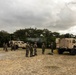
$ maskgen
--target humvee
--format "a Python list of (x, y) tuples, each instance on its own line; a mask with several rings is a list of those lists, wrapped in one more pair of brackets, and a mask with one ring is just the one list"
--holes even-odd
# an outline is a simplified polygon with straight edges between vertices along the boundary
[(9, 41), (10, 46), (15, 45), (16, 47), (16, 49), (20, 48), (24, 48), (22, 49), (26, 48), (26, 43), (23, 42), (25, 41), (19, 41), (11, 40), (13, 41)]
[(76, 53), (76, 38), (56, 38), (56, 48), (58, 49), (58, 53), (61, 54), (63, 54), (64, 51), (68, 51), (70, 54), (75, 55)]

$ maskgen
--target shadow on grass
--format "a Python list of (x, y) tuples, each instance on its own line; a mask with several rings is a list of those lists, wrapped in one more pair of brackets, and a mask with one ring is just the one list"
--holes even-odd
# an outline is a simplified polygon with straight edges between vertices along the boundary
[(63, 51), (63, 55), (74, 56), (75, 54), (74, 53), (72, 54), (69, 52), (65, 51), (64, 53)]
[(53, 55), (53, 53), (47, 53), (47, 55)]
[(76, 56), (67, 52), (62, 53), (64, 54), (60, 54), (58, 55), (70, 56)]
[[(64, 54), (57, 54), (59, 55), (70, 56), (76, 56), (74, 55), (73, 55), (67, 52), (62, 53)], [(47, 53), (47, 55), (54, 55), (51, 53)]]
[(54, 66), (46, 66), (43, 68), (50, 69), (59, 69), (61, 67), (56, 66), (52, 65)]
[(70, 53), (64, 53), (61, 55), (70, 55)]

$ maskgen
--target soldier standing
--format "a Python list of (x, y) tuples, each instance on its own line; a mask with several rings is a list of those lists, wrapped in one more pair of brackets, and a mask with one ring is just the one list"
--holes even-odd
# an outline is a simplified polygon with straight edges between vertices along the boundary
[(37, 55), (37, 43), (35, 41), (34, 46), (34, 55)]
[(27, 58), (29, 53), (30, 47), (30, 46), (28, 42), (26, 44), (26, 56)]
[(42, 47), (42, 54), (44, 54), (45, 50), (45, 44), (43, 42)]
[(53, 56), (53, 42), (51, 42), (51, 53)]
[(7, 48), (8, 47), (6, 42), (5, 47), (5, 51), (7, 52), (8, 51)]
[(5, 50), (5, 43), (3, 43), (3, 50)]
[(14, 42), (10, 41), (11, 52), (13, 49), (13, 43)]
[(14, 52), (16, 47), (14, 42), (14, 44), (13, 44), (12, 42), (11, 47), (11, 51), (14, 50)]
[(33, 44), (31, 44), (30, 47), (30, 57), (34, 56), (33, 55)]
[(14, 42), (13, 46), (14, 52), (16, 50), (16, 46)]

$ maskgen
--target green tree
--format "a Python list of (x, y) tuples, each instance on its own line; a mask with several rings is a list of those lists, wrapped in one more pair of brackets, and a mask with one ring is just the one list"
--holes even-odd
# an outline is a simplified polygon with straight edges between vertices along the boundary
[(7, 43), (9, 42), (10, 38), (10, 34), (5, 31), (0, 31), (0, 47), (2, 47), (4, 42)]

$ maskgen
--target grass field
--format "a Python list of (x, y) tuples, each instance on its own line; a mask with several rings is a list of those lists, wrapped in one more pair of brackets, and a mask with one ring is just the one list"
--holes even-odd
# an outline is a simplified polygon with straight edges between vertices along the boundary
[(37, 49), (38, 53), (38, 55), (33, 57), (25, 57), (25, 53), (26, 53), (25, 49), (19, 49), (15, 51), (11, 51), (9, 47), (8, 50), (8, 52), (3, 51), (2, 47), (1, 49), (0, 47), (0, 75), (76, 75), (76, 56), (72, 56), (68, 54), (59, 55), (57, 52), (57, 50), (54, 50), (54, 54), (52, 55), (50, 55), (51, 51), (50, 49), (46, 49), (45, 53), (46, 54), (42, 55), (41, 49)]

